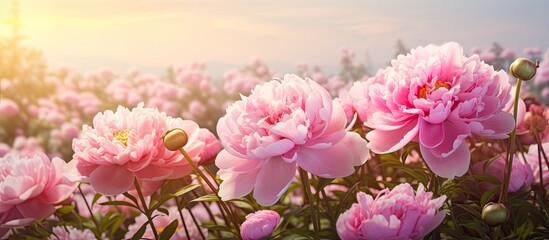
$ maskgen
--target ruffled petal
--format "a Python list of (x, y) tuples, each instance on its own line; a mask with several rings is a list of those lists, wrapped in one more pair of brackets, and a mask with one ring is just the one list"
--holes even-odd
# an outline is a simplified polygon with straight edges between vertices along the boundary
[(369, 140), (368, 146), (373, 152), (381, 154), (393, 152), (402, 148), (408, 143), (415, 138), (418, 133), (419, 129), (418, 119), (414, 119), (398, 129), (390, 131), (384, 131), (377, 129), (375, 129), (366, 134), (366, 138)]
[(132, 172), (128, 171), (127, 169), (122, 166), (114, 166), (100, 166), (95, 169), (90, 175), (89, 179), (92, 187), (95, 191), (100, 193), (104, 195), (115, 195), (123, 193), (129, 190), (133, 184), (135, 178)]
[(420, 151), (426, 163), (429, 167), (436, 175), (446, 178), (452, 178), (462, 176), (466, 173), (469, 167), (471, 154), (470, 155), (469, 149), (466, 143), (462, 143), (453, 153), (445, 157), (438, 157), (433, 154), (430, 149), (420, 144)]
[(280, 157), (273, 157), (266, 162), (258, 173), (253, 195), (259, 204), (266, 206), (270, 206), (277, 202), (280, 197), (285, 191), (296, 174), (297, 166), (295, 163), (288, 163)]

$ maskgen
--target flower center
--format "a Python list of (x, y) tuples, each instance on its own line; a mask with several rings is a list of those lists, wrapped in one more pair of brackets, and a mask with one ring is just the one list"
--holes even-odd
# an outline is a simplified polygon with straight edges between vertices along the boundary
[(438, 89), (441, 87), (443, 87), (447, 89), (450, 89), (451, 87), (450, 83), (437, 80), (435, 83), (434, 89), (431, 89), (429, 86), (425, 85), (419, 88), (417, 93), (417, 97), (425, 99), (426, 98), (428, 93), (430, 93), (430, 92)]
[(114, 138), (126, 146), (127, 146), (128, 136), (129, 135), (128, 131), (120, 131), (118, 132), (114, 132), (113, 134)]

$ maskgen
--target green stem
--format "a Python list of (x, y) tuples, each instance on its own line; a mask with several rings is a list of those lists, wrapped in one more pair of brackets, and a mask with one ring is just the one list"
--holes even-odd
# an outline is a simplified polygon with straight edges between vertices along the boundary
[(101, 236), (102, 230), (96, 219), (88, 202), (82, 189), (81, 188), (80, 183), (78, 186), (79, 191), (90, 214), (90, 218), (91, 218), (94, 224), (95, 225), (98, 232), (98, 236)]
[(310, 184), (307, 172), (301, 168), (299, 168), (303, 189), (303, 191), (311, 210), (311, 220), (313, 223), (314, 233), (313, 237), (315, 238), (313, 239), (319, 239), (318, 230), (319, 232), (319, 225), (317, 221), (315, 208), (314, 203), (314, 202), (310, 188)]
[(521, 79), (517, 78), (516, 90), (515, 95), (513, 112), (513, 116), (515, 125), (511, 133), (509, 145), (506, 162), (505, 168), (505, 172), (504, 181), (500, 193), (498, 203), (505, 203), (506, 197), (507, 197), (512, 167), (513, 158), (515, 150), (516, 132), (516, 125), (518, 109), (518, 105), (520, 93), (520, 88), (522, 81)]
[[(181, 205), (179, 201), (179, 198), (176, 197), (174, 200), (175, 200), (178, 210), (179, 215), (181, 219), (182, 224), (186, 235), (187, 239), (190, 239), (190, 235), (187, 228), (186, 223), (184, 219), (183, 212), (183, 207), (182, 209)], [(198, 228), (200, 233), (201, 233), (200, 228)], [(204, 236), (202, 236), (203, 238), (204, 240)]]
[[(218, 190), (209, 180), (193, 161), (186, 151), (182, 148), (179, 149), (179, 150), (189, 163), (191, 166), (195, 171), (206, 183), (214, 192), (219, 199)], [(231, 221), (235, 228), (237, 237), (241, 239), (240, 232), (240, 228), (237, 220), (233, 213), (223, 201), (219, 201), (220, 204), (223, 209), (229, 216), (230, 221)]]
[(158, 239), (159, 237), (157, 230), (153, 222), (153, 220), (150, 213), (145, 200), (141, 190), (137, 179), (134, 179), (134, 184), (139, 197), (142, 204), (144, 213), (146, 216), (152, 229), (152, 231), (155, 237), (155, 239)]

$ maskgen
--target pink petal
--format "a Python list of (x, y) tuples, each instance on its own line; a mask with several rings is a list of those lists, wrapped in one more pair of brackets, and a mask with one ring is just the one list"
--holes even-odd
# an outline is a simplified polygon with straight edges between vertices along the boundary
[(355, 166), (359, 166), (363, 164), (368, 160), (369, 156), (369, 150), (367, 147), (367, 141), (361, 137), (358, 133), (352, 132), (347, 132), (345, 136), (341, 141), (340, 143), (346, 146), (353, 155), (353, 165)]
[(38, 220), (49, 216), (55, 212), (55, 208), (53, 205), (45, 203), (39, 198), (34, 198), (18, 205), (17, 204), (17, 209), (21, 214), (24, 218), (32, 218), (36, 220)]
[(458, 121), (456, 122), (447, 121), (443, 123), (444, 129), (444, 139), (442, 143), (435, 147), (423, 146), (430, 149), (430, 152), (439, 157), (445, 157), (452, 154), (464, 141), (464, 139), (470, 135), (471, 130), (469, 125), (463, 122)]
[(420, 143), (424, 145), (429, 148), (433, 148), (438, 146), (439, 145), (444, 141), (445, 137), (444, 131), (443, 124), (433, 124), (426, 121), (422, 119), (419, 120), (420, 124), (420, 128), (419, 135)]
[(490, 118), (480, 122), (484, 128), (481, 132), (476, 132), (475, 134), (486, 137), (496, 139), (504, 139), (508, 137), (508, 133), (512, 131), (515, 126), (515, 122), (512, 114), (505, 112), (501, 112), (494, 115)]
[(151, 164), (142, 170), (134, 173), (135, 177), (141, 180), (145, 180), (154, 181), (163, 180), (169, 177), (174, 171), (175, 170), (165, 167), (159, 167)]
[(218, 173), (220, 177), (223, 181), (220, 186), (218, 194), (220, 198), (224, 201), (230, 200), (236, 198), (244, 197), (251, 192), (256, 182), (257, 176), (259, 172), (259, 168), (253, 171), (240, 173), (236, 173), (224, 170), (220, 170)]
[(216, 166), (221, 169), (229, 170), (232, 172), (248, 172), (252, 171), (256, 169), (261, 165), (262, 161), (258, 160), (253, 160), (241, 158), (233, 155), (224, 149), (217, 156), (215, 162)]
[(353, 154), (346, 145), (347, 142), (341, 142), (329, 148), (323, 149), (312, 149), (304, 147), (300, 148), (297, 154), (297, 164), (306, 171), (321, 177), (328, 178), (346, 177), (354, 172), (354, 163)]
[(58, 185), (52, 188), (51, 188), (46, 191), (41, 195), (41, 199), (46, 203), (51, 204), (56, 204), (61, 202), (71, 196), (74, 189), (74, 187), (73, 186), (65, 185)]
[(419, 129), (418, 119), (417, 118), (411, 121), (410, 121), (401, 128), (391, 131), (384, 131), (376, 129), (368, 133), (366, 137), (369, 141), (368, 146), (373, 152), (382, 154), (387, 153), (393, 152), (400, 149), (416, 137)]
[(106, 165), (104, 166), (99, 166), (90, 174), (89, 179), (93, 189), (98, 192), (104, 195), (115, 195), (123, 193), (129, 190), (133, 184), (135, 177), (132, 173), (122, 166), (110, 165)]
[(284, 139), (277, 141), (270, 144), (265, 147), (256, 147), (258, 148), (252, 150), (251, 153), (255, 156), (261, 159), (264, 159), (269, 158), (275, 156), (281, 155), (287, 152), (292, 149), (295, 145), (294, 144), (291, 140), (287, 139)]
[(462, 176), (466, 173), (469, 167), (471, 154), (470, 155), (469, 149), (466, 143), (462, 143), (453, 153), (445, 157), (438, 157), (433, 154), (430, 149), (420, 144), (420, 151), (426, 163), (432, 171), (437, 175), (446, 178), (452, 178)]
[(273, 157), (266, 162), (258, 173), (253, 195), (259, 204), (266, 206), (270, 206), (277, 202), (280, 197), (285, 191), (290, 184), (296, 173), (297, 165), (294, 163), (287, 163), (280, 157)]

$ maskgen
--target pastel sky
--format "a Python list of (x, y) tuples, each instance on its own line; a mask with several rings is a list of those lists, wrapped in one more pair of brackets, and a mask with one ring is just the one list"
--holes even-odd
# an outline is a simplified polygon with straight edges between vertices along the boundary
[[(212, 71), (220, 74), (221, 69), (242, 66), (254, 57), (259, 57), (277, 71), (293, 71), (296, 62), (305, 62), (336, 70), (342, 46), (354, 50), (360, 62), (366, 61), (366, 54), (375, 68), (383, 67), (394, 55), (396, 42), (400, 37), (409, 48), (432, 43), (439, 44), (449, 41), (456, 41), (463, 45), (467, 52), (474, 46), (488, 48), (495, 41), (521, 55), (524, 48), (537, 47), (546, 50), (549, 46), (549, 1), (509, 1), (493, 0), (429, 1), (425, 0), (409, 1), (304, 1), (246, 1), (242, 0), (222, 1), (141, 0), (126, 1), (92, 0), (52, 0), (30, 1), (20, 0), (22, 29), (27, 38), (26, 43), (42, 50), (50, 63), (54, 65), (63, 63), (81, 70), (95, 69), (101, 66), (108, 66), (121, 71), (131, 66), (160, 71), (173, 64), (188, 64), (194, 61), (203, 61), (208, 63)], [(11, 0), (0, 0), (0, 19), (7, 19)]]

